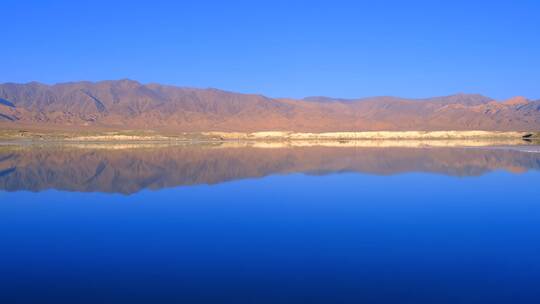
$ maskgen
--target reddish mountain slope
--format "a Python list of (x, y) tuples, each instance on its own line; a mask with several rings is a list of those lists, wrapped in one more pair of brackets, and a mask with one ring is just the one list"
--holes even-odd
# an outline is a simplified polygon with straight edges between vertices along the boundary
[(260, 95), (241, 94), (212, 89), (199, 89), (150, 84), (145, 85), (131, 80), (62, 83), (50, 86), (38, 83), (18, 84), (8, 83), (0, 85), (0, 128), (21, 128), (25, 127), (63, 129), (149, 129), (167, 131), (244, 131), (285, 130), (311, 132), (334, 131), (393, 130), (540, 130), (540, 101), (530, 101), (520, 96), (504, 102), (498, 102), (485, 96), (463, 94), (425, 99), (410, 99), (391, 97), (377, 97), (352, 100), (321, 97), (312, 97), (301, 100), (268, 98)]

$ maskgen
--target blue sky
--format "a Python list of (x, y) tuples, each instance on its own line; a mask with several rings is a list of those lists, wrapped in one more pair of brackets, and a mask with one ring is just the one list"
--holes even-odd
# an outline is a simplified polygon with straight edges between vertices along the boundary
[(380, 95), (415, 97), (446, 95), (459, 92), (480, 93), (501, 99), (516, 95), (540, 99), (540, 1), (320, 1), (148, 1), (143, 4), (125, 1), (24, 1), (3, 0), (2, 5), (2, 20), (0, 58), (0, 82), (21, 82), (36, 81), (51, 83), (80, 80), (97, 80), (129, 78), (144, 82), (157, 82), (183, 86), (210, 87), (249, 93), (260, 93), (275, 97), (301, 97), (315, 95), (342, 97), (358, 97)]

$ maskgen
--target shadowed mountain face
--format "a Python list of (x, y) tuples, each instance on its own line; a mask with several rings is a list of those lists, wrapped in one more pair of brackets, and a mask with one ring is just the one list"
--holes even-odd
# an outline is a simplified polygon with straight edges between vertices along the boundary
[(301, 100), (268, 98), (263, 96), (234, 93), (211, 89), (197, 89), (151, 84), (144, 85), (130, 80), (62, 83), (50, 86), (38, 83), (18, 84), (9, 83), (0, 85), (0, 127), (9, 128), (29, 127), (77, 130), (108, 129), (152, 129), (158, 131), (239, 131), (246, 132), (270, 130), (309, 132), (383, 130), (540, 130), (540, 101), (532, 101), (519, 97), (503, 102), (498, 102), (486, 96), (461, 94), (450, 96), (417, 100), (392, 97), (378, 97), (352, 100), (323, 97), (312, 97)]
[(105, 149), (73, 148), (48, 146), (40, 147), (4, 147), (0, 149), (0, 189), (10, 191), (28, 190), (37, 191), (48, 189), (88, 192), (133, 193), (146, 189), (157, 189), (180, 186), (204, 184), (213, 184), (247, 178), (263, 177), (274, 174), (304, 173), (317, 175), (350, 172), (387, 175), (411, 172), (424, 172), (462, 176), (476, 176), (495, 170), (504, 170), (515, 173), (540, 169), (540, 154), (508, 149), (476, 148), (355, 148), (321, 147), (272, 148), (201, 146), (192, 145), (156, 148), (140, 148), (113, 150)]

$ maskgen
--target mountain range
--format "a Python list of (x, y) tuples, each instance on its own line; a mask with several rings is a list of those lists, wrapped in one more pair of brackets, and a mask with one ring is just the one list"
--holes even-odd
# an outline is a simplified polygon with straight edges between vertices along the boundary
[(475, 130), (508, 131), (540, 130), (540, 100), (529, 100), (523, 97), (515, 97), (505, 101), (498, 101), (492, 98), (476, 94), (459, 94), (441, 97), (414, 99), (387, 96), (355, 99), (343, 99), (327, 97), (308, 97), (303, 99), (275, 98), (252, 94), (244, 94), (212, 89), (199, 89), (156, 84), (144, 84), (131, 80), (91, 82), (83, 81), (50, 85), (34, 82), (24, 84), (8, 83), (0, 84), (0, 128), (12, 129), (17, 128), (72, 130), (150, 130), (172, 132), (227, 131), (249, 132), (275, 130), (305, 132), (355, 131), (452, 130)]

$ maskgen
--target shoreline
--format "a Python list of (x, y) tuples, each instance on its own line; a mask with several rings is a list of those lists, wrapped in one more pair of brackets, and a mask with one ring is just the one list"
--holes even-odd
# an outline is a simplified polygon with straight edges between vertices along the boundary
[(328, 132), (316, 133), (284, 131), (238, 132), (185, 132), (173, 134), (162, 133), (151, 131), (139, 131), (135, 130), (98, 132), (70, 132), (11, 130), (0, 130), (0, 142), (172, 142), (212, 142), (245, 141), (279, 142), (286, 141), (349, 141), (382, 140), (491, 140), (540, 140), (540, 132), (534, 131), (483, 131), (479, 130), (463, 131), (371, 131), (349, 132)]
[(22, 131), (0, 131), (0, 146), (44, 146), (53, 145), (84, 148), (95, 147), (110, 149), (123, 149), (145, 147), (194, 145), (216, 147), (286, 148), (323, 146), (324, 147), (390, 147), (408, 147), (412, 148), (445, 147), (476, 147), (540, 145), (540, 132), (505, 132), (483, 131), (405, 131), (308, 133), (273, 131), (269, 132), (242, 133), (238, 132), (217, 132), (183, 133), (172, 135), (166, 135), (152, 132), (132, 131), (104, 132), (88, 133), (32, 132)]

